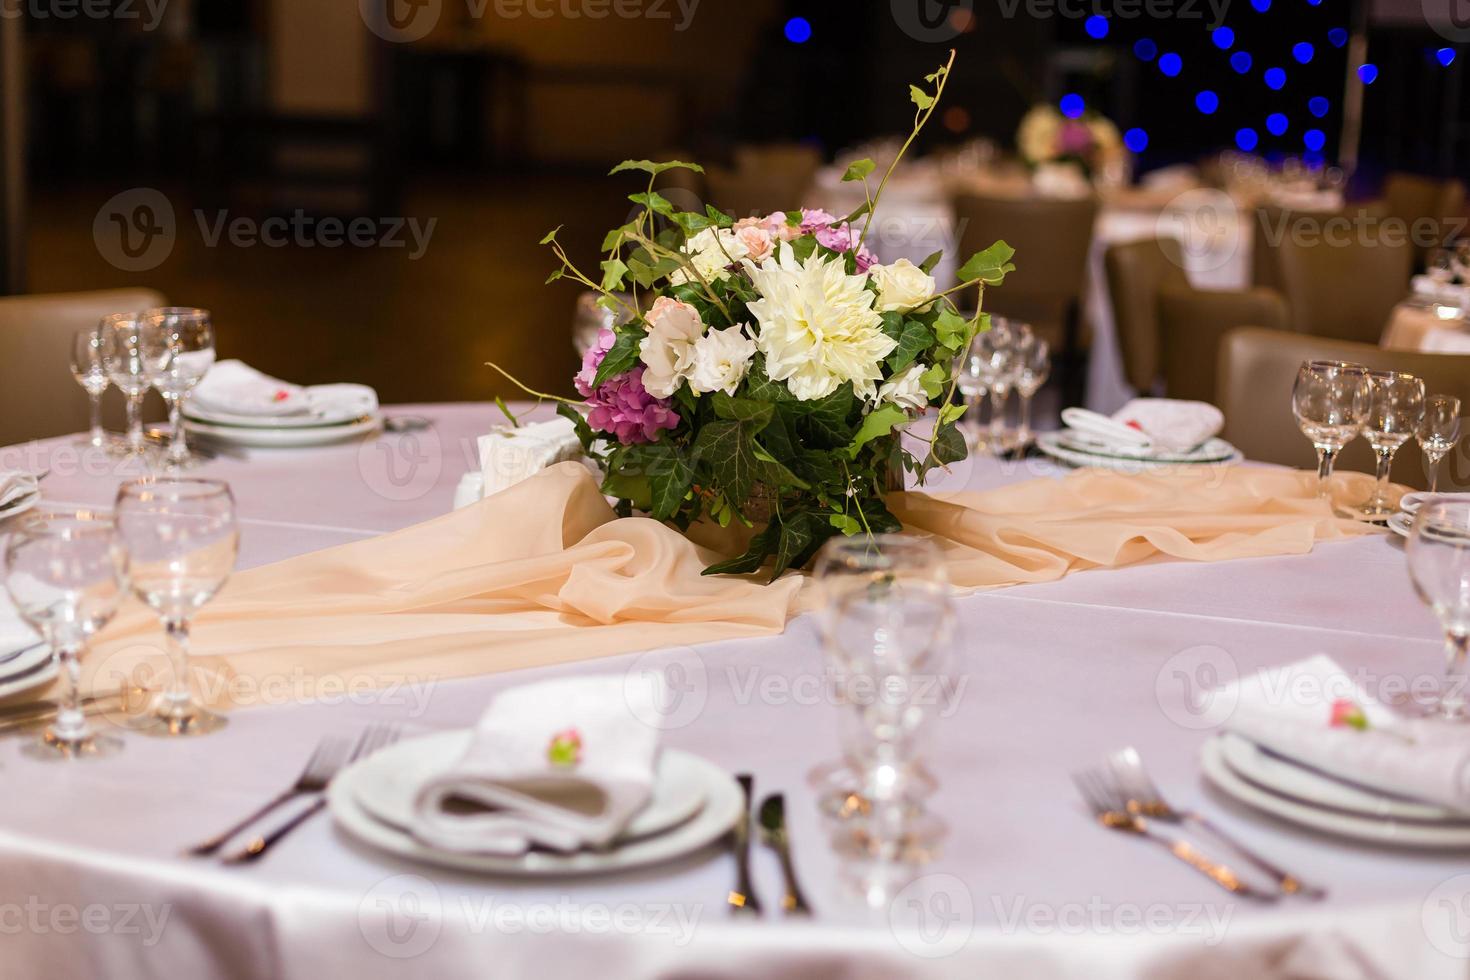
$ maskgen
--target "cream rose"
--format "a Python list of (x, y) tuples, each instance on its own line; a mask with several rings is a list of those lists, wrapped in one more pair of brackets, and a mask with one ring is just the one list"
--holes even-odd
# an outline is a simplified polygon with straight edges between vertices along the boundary
[(906, 410), (921, 410), (927, 406), (929, 398), (920, 381), (927, 368), (924, 364), (915, 363), (903, 372), (892, 377), (879, 388), (877, 399), (879, 403), (893, 403)]
[(699, 394), (720, 390), (733, 397), (738, 386), (748, 372), (757, 347), (756, 342), (745, 335), (745, 325), (737, 325), (723, 330), (710, 330), (694, 345), (688, 379), (692, 390)]
[[(881, 312), (914, 309), (921, 313), (931, 305), (924, 302), (936, 293), (936, 280), (906, 258), (902, 258), (889, 265), (874, 265), (868, 271), (878, 289), (877, 309)], [(924, 303), (924, 310), (916, 309)]]
[(649, 330), (640, 343), (640, 360), (645, 366), (642, 382), (644, 389), (657, 398), (670, 398), (686, 374), (692, 361), (694, 345), (704, 333), (705, 327), (697, 311), (692, 305), (666, 297), (659, 297), (645, 317)]

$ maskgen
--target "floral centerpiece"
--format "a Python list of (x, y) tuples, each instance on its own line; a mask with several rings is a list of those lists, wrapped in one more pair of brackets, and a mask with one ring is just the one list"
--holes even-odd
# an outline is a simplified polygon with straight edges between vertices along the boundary
[(1077, 166), (1089, 179), (1121, 164), (1127, 156), (1117, 126), (1106, 118), (1090, 111), (1077, 118), (1066, 117), (1054, 105), (1042, 104), (1031, 109), (1021, 122), (1017, 136), (1017, 144), (1021, 157), (1034, 168), (1050, 164), (1071, 164)]
[[(845, 217), (806, 207), (738, 220), (710, 205), (702, 212), (680, 211), (654, 189), (659, 175), (673, 168), (702, 169), (687, 162), (626, 161), (611, 171), (646, 173), (647, 187), (629, 197), (638, 208), (631, 221), (607, 233), (598, 276), (587, 275), (567, 256), (554, 231), (543, 239), (561, 262), (547, 282), (567, 277), (597, 291), (624, 322), (601, 333), (574, 380), (583, 402), (560, 399), (559, 411), (573, 422), (585, 450), (603, 468), (603, 491), (617, 498), (620, 514), (640, 511), (684, 529), (700, 519), (755, 528), (745, 554), (708, 568), (706, 573), (751, 573), (773, 559), (773, 577), (806, 563), (829, 537), (899, 530), (883, 499), (909, 473), (918, 478), (966, 456), (966, 442), (955, 426), (964, 406), (952, 403), (956, 359), (988, 324), (984, 313), (962, 315), (951, 297), (1002, 282), (1014, 251), (1001, 241), (963, 263), (958, 286), (940, 292), (930, 271), (940, 258), (879, 264), (865, 242), (896, 159), (874, 190), (867, 181), (877, 167), (867, 159), (850, 164), (843, 179), (863, 183), (866, 203)], [(935, 111), (955, 58), (910, 90), (917, 114), (905, 151)], [(933, 409), (933, 425), (911, 451), (901, 440), (903, 427)]]

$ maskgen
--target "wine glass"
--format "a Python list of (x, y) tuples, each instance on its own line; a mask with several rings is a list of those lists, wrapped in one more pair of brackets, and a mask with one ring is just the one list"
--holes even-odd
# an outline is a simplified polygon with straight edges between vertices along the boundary
[(811, 774), (823, 811), (839, 823), (838, 846), (867, 854), (917, 853), (930, 847), (944, 832), (943, 824), (925, 812), (924, 801), (936, 785), (920, 759), (935, 677), (941, 672), (952, 622), (947, 574), (940, 551), (927, 541), (893, 534), (832, 539), (819, 555), (814, 569), (823, 603), (823, 631), (830, 667), (840, 682), (839, 729), (843, 759), (820, 766)]
[(1034, 396), (1044, 385), (1049, 377), (1051, 365), (1047, 341), (1037, 338), (1023, 356), (1021, 369), (1015, 385), (1020, 397), (1020, 415), (1017, 436), (1017, 445), (1024, 449), (1032, 440), (1033, 436), (1031, 428), (1032, 402)]
[(981, 414), (985, 398), (989, 392), (989, 366), (974, 353), (973, 345), (960, 362), (956, 379), (956, 386), (962, 395), (967, 407), (964, 422), (967, 432), (967, 441), (973, 449), (984, 448), (984, 432), (981, 420)]
[(986, 373), (991, 401), (991, 414), (988, 444), (992, 452), (1003, 452), (1009, 445), (1005, 418), (1007, 405), (1012, 386), (1019, 377), (1023, 358), (1033, 341), (1029, 326), (993, 316), (989, 330), (977, 335), (971, 347), (971, 358), (979, 361), (979, 369)]
[(102, 396), (111, 383), (104, 365), (102, 353), (102, 336), (99, 327), (75, 332), (70, 355), (70, 369), (75, 380), (83, 387), (89, 398), (90, 417), (89, 435), (83, 444), (95, 449), (107, 449), (108, 441), (102, 423)]
[(1460, 436), (1460, 399), (1445, 395), (1433, 395), (1425, 400), (1423, 417), (1416, 431), (1416, 435), (1424, 455), (1429, 475), (1429, 491), (1437, 491), (1437, 479), (1441, 461), (1454, 447)]
[(1388, 501), (1387, 489), (1393, 457), (1400, 446), (1414, 435), (1423, 417), (1425, 390), (1423, 380), (1408, 374), (1388, 371), (1369, 371), (1371, 388), (1369, 412), (1363, 427), (1363, 436), (1373, 448), (1376, 458), (1376, 478), (1373, 493), (1355, 509), (1357, 514), (1370, 520), (1383, 520), (1395, 513), (1397, 508)]
[(109, 378), (125, 395), (127, 410), (127, 454), (143, 457), (146, 453), (141, 413), (143, 399), (151, 384), (140, 340), (139, 314), (134, 313), (114, 313), (103, 318), (100, 329), (103, 364)]
[(1442, 718), (1463, 720), (1467, 717), (1465, 690), (1467, 679), (1467, 655), (1470, 651), (1470, 501), (1428, 500), (1417, 511), (1405, 549), (1409, 573), (1416, 592), (1439, 618), (1446, 636), (1446, 683), (1435, 710)]
[(121, 484), (114, 512), (119, 534), (129, 552), (132, 566), (132, 587), (136, 595), (159, 615), (167, 635), (173, 680), (135, 730), (158, 736), (200, 735), (222, 728), (228, 719), (201, 706), (190, 693), (188, 673), (189, 628), (192, 616), (217, 593), (233, 570), (240, 542), (234, 500), (228, 485), (220, 481), (174, 477), (152, 477)]
[(110, 755), (123, 746), (118, 738), (93, 732), (80, 706), (78, 689), (80, 663), (91, 637), (112, 618), (127, 589), (128, 557), (118, 539), (112, 522), (86, 511), (39, 514), (10, 536), (5, 551), (6, 589), (21, 618), (34, 628), (52, 649), (59, 663), (61, 678), (60, 706), (56, 718), (39, 739), (22, 748), (27, 755), (44, 760)]
[(168, 407), (171, 432), (166, 458), (170, 466), (185, 466), (193, 460), (187, 446), (182, 410), (185, 400), (215, 361), (215, 342), (209, 310), (177, 307), (148, 310), (140, 317), (140, 343), (149, 380), (164, 399)]
[(1301, 364), (1292, 392), (1292, 408), (1300, 428), (1317, 450), (1319, 462), (1317, 496), (1327, 498), (1335, 458), (1344, 446), (1357, 436), (1367, 418), (1370, 401), (1370, 385), (1367, 369), (1360, 365), (1342, 361), (1314, 360)]

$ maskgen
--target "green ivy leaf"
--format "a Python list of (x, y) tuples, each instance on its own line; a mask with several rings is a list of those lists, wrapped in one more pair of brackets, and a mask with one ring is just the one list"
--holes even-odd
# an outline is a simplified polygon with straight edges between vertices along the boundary
[(920, 263), (920, 267), (926, 274), (931, 273), (933, 270), (942, 259), (944, 254), (943, 250), (939, 250), (930, 255)]
[(669, 216), (684, 232), (687, 237), (692, 237), (699, 232), (711, 227), (712, 223), (706, 215), (693, 212), (675, 212)]
[(656, 443), (648, 446), (645, 453), (648, 469), (648, 479), (651, 490), (651, 515), (658, 520), (668, 520), (676, 514), (692, 487), (694, 478), (694, 467), (678, 447), (670, 443)]
[(966, 345), (966, 337), (970, 330), (970, 322), (951, 309), (945, 308), (937, 316), (934, 323), (934, 330), (939, 343), (944, 347), (952, 351), (959, 351)]
[(957, 274), (961, 282), (972, 282), (978, 280), (990, 285), (998, 285), (1003, 282), (1006, 274), (1015, 270), (1015, 265), (1010, 261), (1016, 251), (1003, 241), (998, 241), (986, 249), (972, 256), (960, 269)]
[(852, 162), (847, 168), (842, 178), (843, 182), (861, 181), (875, 171), (876, 165), (873, 160), (865, 158)]
[(675, 210), (673, 204), (656, 192), (640, 192), (628, 196), (629, 200), (633, 203), (645, 206), (656, 213), (671, 217)]
[(712, 205), (706, 205), (706, 215), (712, 225), (719, 228), (728, 228), (733, 227), (734, 221), (734, 217), (718, 209)]
[(696, 438), (693, 448), (696, 464), (708, 467), (719, 487), (731, 500), (744, 501), (749, 497), (757, 476), (758, 463), (753, 452), (753, 440), (744, 423), (734, 420), (719, 420), (705, 424)]
[(910, 85), (910, 93), (911, 99), (914, 103), (921, 111), (929, 109), (934, 103), (934, 98), (915, 85)]
[(558, 415), (569, 420), (573, 423), (575, 433), (584, 450), (589, 449), (596, 438), (584, 416), (571, 405), (564, 402), (558, 402), (556, 410)]
[(621, 260), (615, 258), (603, 261), (600, 265), (603, 271), (602, 289), (609, 292), (622, 288), (623, 280), (630, 268)]
[(915, 320), (909, 320), (904, 322), (898, 344), (887, 360), (890, 371), (895, 373), (905, 369), (916, 360), (918, 355), (933, 345), (935, 339), (933, 333), (921, 323)]
[(782, 489), (791, 489), (810, 490), (810, 484), (798, 477), (794, 472), (758, 443), (753, 443), (753, 452), (757, 460), (761, 480), (770, 486)]
[(543, 237), (538, 244), (545, 245), (552, 243), (563, 226), (564, 225), (559, 225)]
[(747, 423), (752, 435), (760, 432), (768, 425), (775, 411), (775, 406), (771, 403), (749, 398), (732, 397), (719, 390), (713, 397), (713, 407), (717, 416), (724, 419)]
[(875, 439), (885, 436), (891, 432), (894, 427), (907, 421), (907, 415), (903, 409), (896, 405), (888, 404), (877, 409), (866, 416), (851, 443), (847, 448), (847, 454), (850, 459), (855, 459), (863, 446)]
[(544, 285), (549, 284), (564, 277), (565, 272), (564, 268), (558, 268), (549, 275), (545, 281)]
[(862, 532), (862, 525), (855, 517), (844, 514), (834, 514), (829, 519), (829, 523), (847, 536), (852, 536)]
[(824, 398), (806, 402), (798, 401), (785, 405), (782, 409), (796, 415), (798, 432), (816, 448), (834, 449), (844, 446), (851, 440), (854, 430), (848, 419), (852, 411), (855, 398), (850, 385), (842, 385)]
[(619, 330), (613, 346), (604, 357), (594, 377), (593, 387), (600, 385), (610, 378), (622, 374), (636, 366), (639, 359), (639, 347), (643, 334), (641, 328)]
[(775, 522), (771, 522), (752, 538), (745, 553), (738, 557), (709, 566), (702, 573), (706, 575), (723, 574), (748, 574), (759, 570), (774, 550), (780, 534), (780, 526)]
[(920, 377), (919, 382), (922, 388), (930, 399), (937, 397), (942, 393), (946, 384), (950, 379), (950, 369), (944, 364), (936, 363), (928, 368)]
[(676, 169), (687, 169), (699, 173), (704, 173), (702, 166), (692, 163), (681, 161), (656, 162), (645, 159), (643, 160), (626, 160), (620, 163), (610, 170), (609, 175), (614, 175), (621, 172), (632, 171), (641, 171), (656, 176), (669, 170)]
[(937, 423), (941, 426), (956, 422), (963, 417), (967, 410), (967, 406), (962, 403), (956, 403), (943, 406), (940, 411)]

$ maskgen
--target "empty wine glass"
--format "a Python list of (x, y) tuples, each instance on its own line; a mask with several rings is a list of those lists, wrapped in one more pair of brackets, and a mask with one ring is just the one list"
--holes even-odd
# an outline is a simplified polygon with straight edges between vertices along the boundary
[(81, 661), (91, 637), (112, 618), (127, 589), (128, 559), (111, 521), (87, 512), (39, 514), (10, 536), (5, 551), (6, 589), (20, 616), (39, 633), (53, 651), (61, 671), (60, 705), (56, 718), (39, 739), (22, 748), (27, 755), (45, 760), (108, 755), (120, 750), (122, 743), (118, 738), (93, 732), (80, 706), (78, 687)]
[(1029, 325), (993, 316), (989, 329), (977, 335), (970, 349), (971, 358), (978, 361), (978, 369), (985, 373), (991, 401), (991, 414), (988, 444), (992, 452), (1002, 452), (1009, 448), (1006, 420), (1006, 408), (1012, 387), (1020, 375), (1024, 356), (1034, 342)]
[(1436, 710), (1440, 716), (1449, 719), (1466, 719), (1467, 654), (1470, 650), (1470, 501), (1428, 500), (1417, 511), (1405, 549), (1409, 573), (1416, 592), (1440, 619), (1446, 638), (1446, 679)]
[(100, 327), (103, 362), (108, 378), (124, 393), (127, 410), (127, 453), (136, 456), (147, 455), (142, 422), (142, 401), (151, 384), (140, 340), (139, 314), (133, 313), (116, 313), (104, 317)]
[(1023, 448), (1031, 443), (1033, 436), (1031, 428), (1032, 400), (1048, 379), (1051, 367), (1048, 342), (1037, 338), (1022, 357), (1021, 370), (1015, 385), (1020, 397), (1020, 415), (1017, 434), (1017, 445)]
[(183, 417), (184, 401), (215, 361), (215, 343), (210, 314), (207, 310), (192, 308), (160, 308), (147, 311), (141, 316), (139, 341), (144, 355), (143, 359), (149, 380), (164, 399), (168, 408), (171, 432), (166, 458), (171, 466), (183, 466), (192, 461), (187, 445)]
[(108, 447), (108, 440), (102, 424), (102, 396), (111, 383), (104, 365), (102, 353), (102, 336), (99, 327), (80, 331), (74, 335), (70, 358), (70, 369), (75, 380), (83, 387), (89, 398), (89, 434), (84, 444), (94, 449), (104, 449)]
[(1301, 364), (1292, 392), (1293, 412), (1302, 431), (1312, 443), (1318, 454), (1318, 498), (1328, 498), (1331, 476), (1336, 456), (1360, 431), (1367, 417), (1370, 404), (1370, 384), (1367, 371), (1362, 365), (1339, 361), (1315, 360)]
[(984, 400), (989, 391), (989, 366), (974, 353), (973, 344), (958, 366), (956, 385), (963, 397), (967, 408), (964, 420), (967, 441), (972, 448), (979, 449), (984, 445), (984, 432), (981, 420)]
[(1416, 431), (1416, 436), (1421, 446), (1429, 475), (1429, 491), (1437, 491), (1437, 477), (1443, 457), (1452, 451), (1460, 436), (1460, 399), (1445, 395), (1433, 395), (1425, 400), (1423, 417)]
[(115, 515), (118, 531), (131, 556), (133, 592), (159, 615), (167, 635), (173, 680), (136, 728), (145, 734), (161, 736), (201, 735), (225, 726), (227, 719), (202, 707), (190, 693), (188, 669), (190, 619), (219, 591), (232, 571), (238, 551), (239, 536), (234, 500), (228, 485), (219, 481), (173, 477), (155, 477), (124, 483), (117, 492)]
[(1396, 512), (1396, 507), (1390, 503), (1387, 491), (1393, 456), (1401, 445), (1414, 435), (1424, 415), (1424, 384), (1421, 379), (1401, 372), (1369, 371), (1371, 388), (1369, 412), (1363, 427), (1363, 435), (1373, 448), (1376, 458), (1376, 478), (1373, 493), (1355, 509), (1358, 515), (1371, 520), (1383, 520)]

